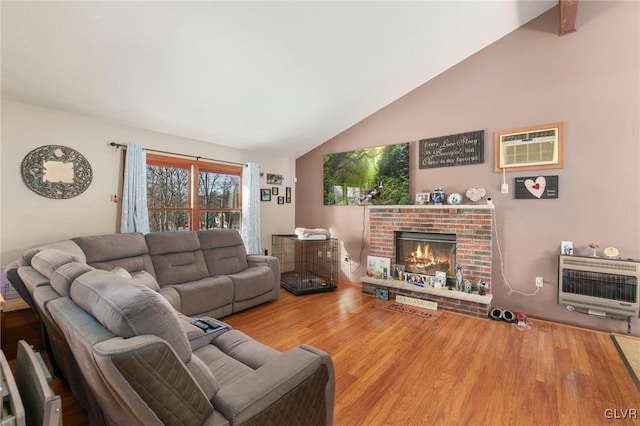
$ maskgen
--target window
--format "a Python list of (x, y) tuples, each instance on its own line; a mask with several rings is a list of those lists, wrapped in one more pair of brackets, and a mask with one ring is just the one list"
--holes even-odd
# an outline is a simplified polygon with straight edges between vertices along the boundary
[(151, 154), (147, 154), (147, 190), (150, 231), (167, 231), (213, 229), (218, 228), (239, 229), (241, 221), (241, 166), (236, 166)]

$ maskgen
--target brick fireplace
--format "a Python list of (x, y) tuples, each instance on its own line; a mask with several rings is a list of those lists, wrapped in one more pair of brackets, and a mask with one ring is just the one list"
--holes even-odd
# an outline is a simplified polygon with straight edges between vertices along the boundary
[[(480, 316), (487, 315), (490, 308), (491, 294), (492, 237), (493, 233), (492, 205), (468, 205), (448, 206), (426, 205), (424, 206), (369, 206), (370, 255), (396, 259), (394, 236), (397, 232), (455, 234), (456, 240), (455, 263), (463, 266), (464, 279), (469, 279), (474, 285), (474, 295), (455, 291), (413, 288), (409, 285), (383, 285), (375, 282), (379, 280), (363, 278), (363, 293), (374, 294), (376, 287), (390, 287), (390, 294), (398, 294), (415, 296), (417, 292), (426, 292), (422, 299), (436, 301), (441, 308)], [(480, 279), (486, 283), (487, 296), (479, 296), (475, 287)], [(406, 286), (410, 291), (402, 291)]]

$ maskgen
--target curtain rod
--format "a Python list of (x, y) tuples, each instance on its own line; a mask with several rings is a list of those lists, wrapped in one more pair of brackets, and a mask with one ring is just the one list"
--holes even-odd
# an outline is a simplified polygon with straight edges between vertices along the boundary
[[(222, 160), (210, 158), (191, 155), (172, 152), (152, 149), (146, 148), (142, 148), (146, 151), (179, 156), (186, 157), (194, 158), (197, 160), (205, 160), (236, 165), (248, 166), (246, 163), (241, 163)], [(126, 144), (122, 144), (114, 142), (110, 142), (109, 145), (113, 147), (122, 148), (126, 148), (127, 146)]]

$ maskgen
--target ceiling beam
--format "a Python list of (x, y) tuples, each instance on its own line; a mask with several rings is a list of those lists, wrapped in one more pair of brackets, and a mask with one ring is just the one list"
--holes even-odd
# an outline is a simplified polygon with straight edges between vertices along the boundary
[(560, 15), (559, 30), (559, 36), (561, 36), (572, 33), (576, 31), (575, 25), (579, 1), (580, 0), (559, 0)]

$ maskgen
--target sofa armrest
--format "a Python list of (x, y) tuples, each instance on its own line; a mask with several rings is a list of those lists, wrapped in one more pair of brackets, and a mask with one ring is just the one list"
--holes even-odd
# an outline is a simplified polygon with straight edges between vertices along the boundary
[(276, 301), (279, 297), (279, 293), (281, 278), (281, 273), (280, 264), (278, 258), (274, 256), (260, 255), (247, 255), (247, 261), (249, 266), (268, 266), (273, 274), (273, 279), (274, 287), (272, 291), (272, 299)]
[(93, 349), (94, 358), (98, 367), (113, 395), (118, 395), (112, 403), (124, 405), (132, 412), (131, 418), (138, 416), (141, 424), (151, 424), (153, 416), (157, 416), (163, 424), (203, 424), (213, 413), (213, 407), (200, 386), (167, 342), (158, 337), (150, 335), (141, 335), (125, 339), (117, 337), (97, 343)]
[(256, 424), (280, 424), (284, 423), (295, 424), (332, 424), (332, 418), (327, 417), (327, 413), (332, 413), (332, 408), (328, 411), (327, 404), (333, 406), (333, 399), (327, 400), (326, 387), (333, 389), (333, 367), (330, 357), (323, 358), (321, 355), (303, 347), (297, 347), (279, 355), (248, 375), (220, 389), (212, 399), (215, 409), (219, 411), (233, 424), (240, 424), (250, 420)]
[(273, 256), (261, 255), (247, 255), (247, 261), (250, 266), (261, 266), (266, 265), (273, 269), (276, 264), (279, 270), (279, 263), (278, 258)]
[(24, 301), (34, 310), (36, 310), (36, 307), (31, 295), (26, 285), (21, 278), (18, 273), (18, 269), (19, 267), (18, 262), (14, 261), (7, 266), (5, 271), (7, 278), (17, 292)]
[(159, 292), (160, 295), (164, 297), (175, 310), (182, 313), (182, 305), (181, 298), (179, 294), (175, 288), (171, 287), (162, 287)]

